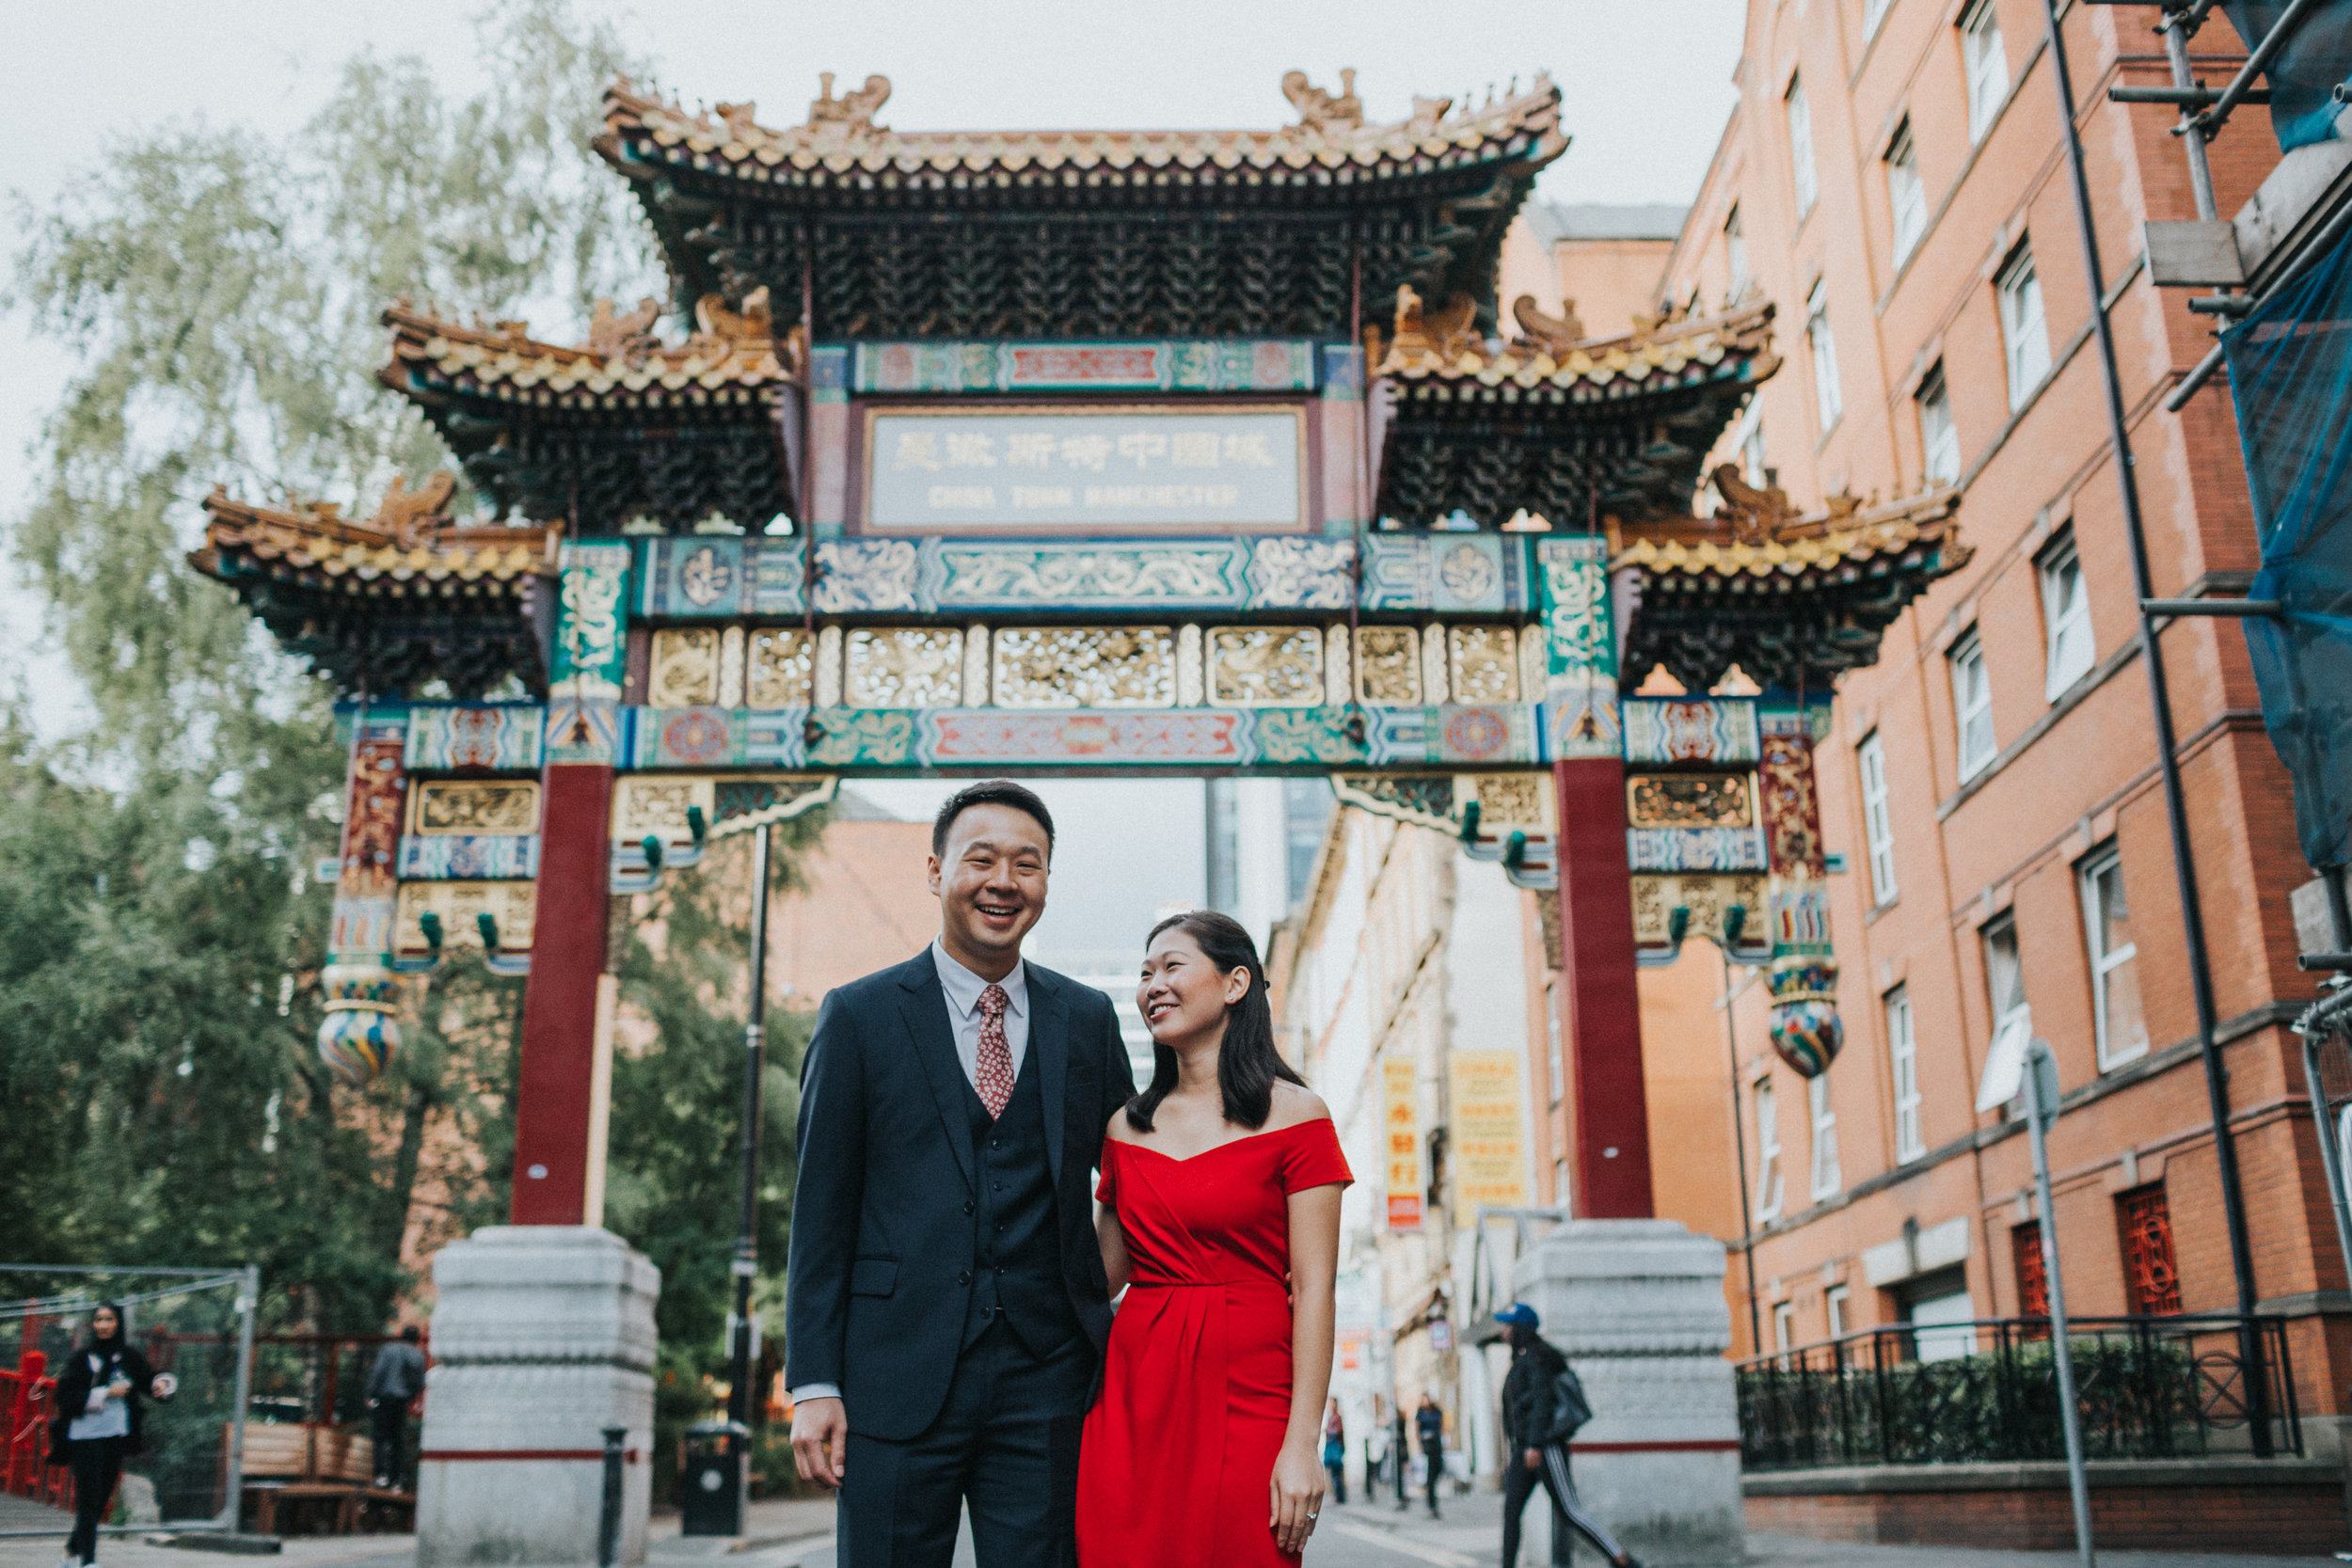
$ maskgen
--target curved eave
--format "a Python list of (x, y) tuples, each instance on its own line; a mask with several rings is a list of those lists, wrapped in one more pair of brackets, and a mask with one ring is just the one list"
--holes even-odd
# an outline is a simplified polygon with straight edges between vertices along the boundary
[(1486, 369), (1470, 374), (1434, 371), (1382, 372), (1398, 389), (1400, 411), (1417, 405), (1518, 405), (1534, 408), (1622, 403), (1716, 388), (1741, 393), (1777, 370), (1779, 362), (1773, 356), (1743, 356), (1734, 358), (1724, 355), (1713, 364), (1695, 359), (1620, 371), (1602, 366), (1584, 372), (1560, 369), (1545, 374), (1531, 368), (1505, 374)]

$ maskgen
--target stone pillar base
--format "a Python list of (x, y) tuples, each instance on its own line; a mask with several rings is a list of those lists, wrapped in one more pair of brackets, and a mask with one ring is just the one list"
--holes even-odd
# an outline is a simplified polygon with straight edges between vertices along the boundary
[(1726, 1251), (1720, 1242), (1668, 1220), (1574, 1220), (1556, 1228), (1518, 1259), (1513, 1272), (1517, 1297), (1539, 1311), (1544, 1335), (1570, 1359), (1587, 1392), (1595, 1415), (1571, 1444), (1573, 1478), (1581, 1499), (1637, 1556), (1655, 1568), (1727, 1568), (1744, 1558), (1738, 1417), (1723, 1284)]
[(626, 1427), (621, 1561), (644, 1561), (650, 1493), (656, 1302), (660, 1272), (645, 1258), (599, 1227), (487, 1227), (440, 1251), (434, 1263), (437, 1302), (418, 1481), (417, 1568), (587, 1568), (596, 1562), (603, 1479), (603, 1428)]

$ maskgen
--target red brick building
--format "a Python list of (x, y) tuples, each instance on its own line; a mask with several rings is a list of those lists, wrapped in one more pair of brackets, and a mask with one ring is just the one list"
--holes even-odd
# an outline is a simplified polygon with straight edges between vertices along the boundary
[[(2234, 1309), (2236, 1297), (2122, 515), (2042, 7), (2037, 0), (1753, 0), (1737, 109), (1666, 267), (1661, 297), (1708, 309), (1759, 293), (1774, 302), (1783, 365), (1717, 454), (1810, 509), (1838, 492), (1892, 497), (1956, 485), (1972, 562), (1902, 613), (1874, 664), (1845, 678), (1820, 761), (1825, 834), (1849, 869), (1833, 882), (1845, 1053), (1811, 1085), (1769, 1053), (1763, 988), (1752, 980), (1735, 1009), (1758, 1312), (1767, 1350), (1895, 1321), (2010, 1317), (2032, 1310), (2038, 1256), (2023, 1121), (1972, 1110), (1990, 1040), (2013, 1007), (2055, 1048), (2065, 1100), (2051, 1143), (2059, 1245), (2074, 1310), (2094, 1315)], [(2328, 1453), (2352, 1365), (2352, 1308), (2304, 1098), (2299, 1042), (2285, 1024), (2317, 989), (2298, 969), (2288, 890), (2311, 876), (2296, 849), (2288, 781), (2264, 732), (2242, 635), (2230, 621), (2180, 620), (2162, 632), (2262, 1310), (2285, 1314), (2307, 1439)], [(2154, 288), (2142, 258), (2141, 223), (2195, 216), (2174, 110), (2109, 103), (2110, 85), (2169, 83), (2153, 6), (2061, 7), (2157, 596), (2238, 594), (2257, 560), (2228, 388), (2218, 379), (2175, 416), (2160, 403), (2213, 341), (2182, 291)], [(2211, 149), (2220, 213), (2237, 212), (2280, 157), (2261, 118), (2242, 116)], [(2224, 82), (2244, 59), (2235, 35), (2217, 21), (2193, 44), (2199, 73)], [(1745, 1302), (1734, 1300), (1738, 1354), (1751, 1351)], [(1717, 964), (1697, 942), (1683, 966)]]

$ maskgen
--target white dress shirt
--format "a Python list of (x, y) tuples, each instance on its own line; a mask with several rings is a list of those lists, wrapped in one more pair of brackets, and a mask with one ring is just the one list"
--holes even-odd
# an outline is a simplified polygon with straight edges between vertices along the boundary
[[(961, 965), (946, 952), (941, 940), (935, 938), (930, 950), (946, 997), (959, 1059), (966, 1079), (977, 1090), (977, 1054), (982, 1018), (979, 1000), (990, 982)], [(1017, 960), (1011, 971), (998, 984), (1009, 999), (1002, 1020), (1014, 1075), (1017, 1079), (1025, 1061), (1027, 1039), (1027, 995), (1025, 960)]]
[[(978, 1005), (989, 981), (961, 965), (946, 952), (941, 940), (935, 938), (930, 951), (943, 990), (960, 1064), (967, 1082), (977, 1091), (977, 1055), (982, 1017)], [(1006, 991), (1009, 1002), (1002, 1020), (1015, 1079), (1024, 1066), (1028, 1035), (1025, 960), (1017, 960), (1012, 970), (997, 984)], [(841, 1397), (837, 1385), (811, 1384), (787, 1390), (794, 1403), (812, 1399)]]

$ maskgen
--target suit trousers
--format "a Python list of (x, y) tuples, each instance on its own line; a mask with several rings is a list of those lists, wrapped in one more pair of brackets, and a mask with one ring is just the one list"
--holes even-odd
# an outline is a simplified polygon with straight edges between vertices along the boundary
[(837, 1510), (838, 1568), (949, 1568), (962, 1511), (970, 1512), (977, 1568), (1073, 1568), (1074, 1508), (1080, 1435), (1099, 1364), (1091, 1340), (1079, 1334), (1041, 1355), (1031, 1353), (1001, 1320), (962, 1349), (942, 1411), (926, 1432), (908, 1441), (850, 1435)]

